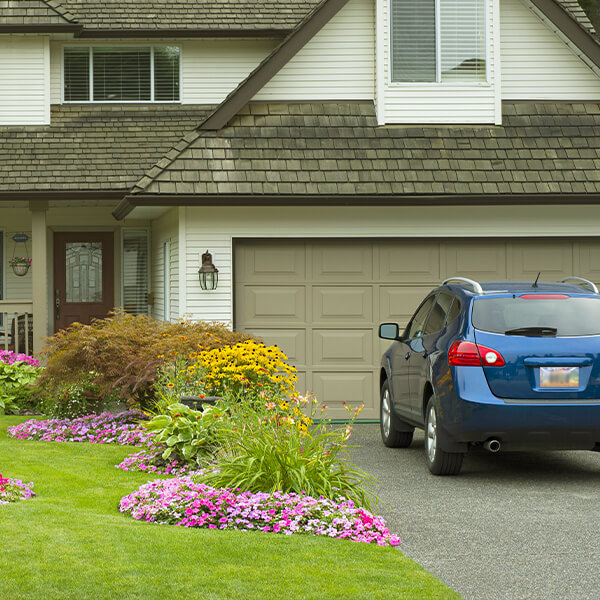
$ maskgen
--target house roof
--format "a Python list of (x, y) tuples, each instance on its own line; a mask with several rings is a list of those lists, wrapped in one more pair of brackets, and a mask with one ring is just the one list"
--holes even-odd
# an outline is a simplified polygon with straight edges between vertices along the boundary
[(247, 33), (273, 30), (290, 31), (312, 10), (319, 4), (320, 0), (147, 0), (63, 0), (72, 12), (84, 25), (87, 30), (165, 29), (204, 30), (229, 32), (234, 31), (243, 31)]
[(63, 1), (59, 0), (0, 0), (0, 26), (40, 26), (44, 25), (55, 26), (62, 26), (75, 23), (75, 17), (71, 14)]
[(0, 126), (0, 194), (33, 191), (79, 190), (128, 191), (150, 166), (154, 163), (203, 118), (211, 107), (199, 105), (52, 105), (51, 126)]
[(436, 195), (547, 195), (600, 194), (600, 105), (596, 103), (572, 104), (504, 102), (503, 126), (377, 126), (373, 104), (369, 102), (334, 103), (250, 104), (233, 119), (229, 126), (217, 132), (199, 131), (183, 140), (137, 183), (127, 201), (143, 205), (143, 196), (181, 196), (182, 203), (188, 198), (191, 204), (218, 197), (238, 198), (251, 202), (262, 196), (295, 197), (300, 204), (308, 196), (369, 197)]
[(581, 6), (578, 0), (556, 0), (556, 2), (562, 6), (584, 29), (590, 33), (595, 33), (594, 27)]

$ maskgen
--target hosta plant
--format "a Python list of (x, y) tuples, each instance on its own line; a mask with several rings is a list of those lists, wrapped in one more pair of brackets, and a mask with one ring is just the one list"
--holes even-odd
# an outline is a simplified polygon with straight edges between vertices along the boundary
[(18, 412), (20, 409), (25, 408), (32, 395), (32, 386), (41, 372), (41, 368), (32, 364), (34, 360), (24, 354), (25, 360), (13, 360), (13, 356), (20, 356), (12, 353), (10, 355), (4, 354), (0, 359), (0, 414), (9, 414)]

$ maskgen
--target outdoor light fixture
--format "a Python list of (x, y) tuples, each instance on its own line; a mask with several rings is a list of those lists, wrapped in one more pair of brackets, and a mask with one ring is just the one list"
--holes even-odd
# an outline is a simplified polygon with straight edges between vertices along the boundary
[(214, 265), (212, 261), (212, 256), (208, 250), (202, 256), (202, 265), (198, 272), (200, 285), (203, 290), (216, 290), (218, 283), (218, 270)]

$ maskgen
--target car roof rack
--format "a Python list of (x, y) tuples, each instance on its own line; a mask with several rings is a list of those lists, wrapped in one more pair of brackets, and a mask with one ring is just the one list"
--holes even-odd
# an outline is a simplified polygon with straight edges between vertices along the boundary
[(580, 285), (588, 289), (594, 293), (598, 294), (599, 291), (596, 285), (592, 282), (586, 279), (579, 277), (571, 276), (563, 279), (559, 282), (562, 283), (575, 282), (575, 284)]
[(483, 289), (479, 282), (467, 278), (461, 277), (453, 277), (447, 279), (442, 282), (442, 285), (453, 283), (457, 283), (458, 285), (467, 286), (471, 287), (475, 292), (479, 294), (483, 294)]

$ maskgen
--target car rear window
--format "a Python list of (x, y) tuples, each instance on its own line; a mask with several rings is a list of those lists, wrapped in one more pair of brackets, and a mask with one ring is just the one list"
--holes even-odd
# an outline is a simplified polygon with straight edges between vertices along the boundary
[(558, 299), (532, 299), (530, 294), (528, 298), (517, 297), (494, 298), (481, 298), (473, 300), (472, 323), (475, 328), (488, 332), (501, 333), (522, 328), (556, 328), (556, 336), (573, 336), (600, 335), (600, 298), (569, 297)]

